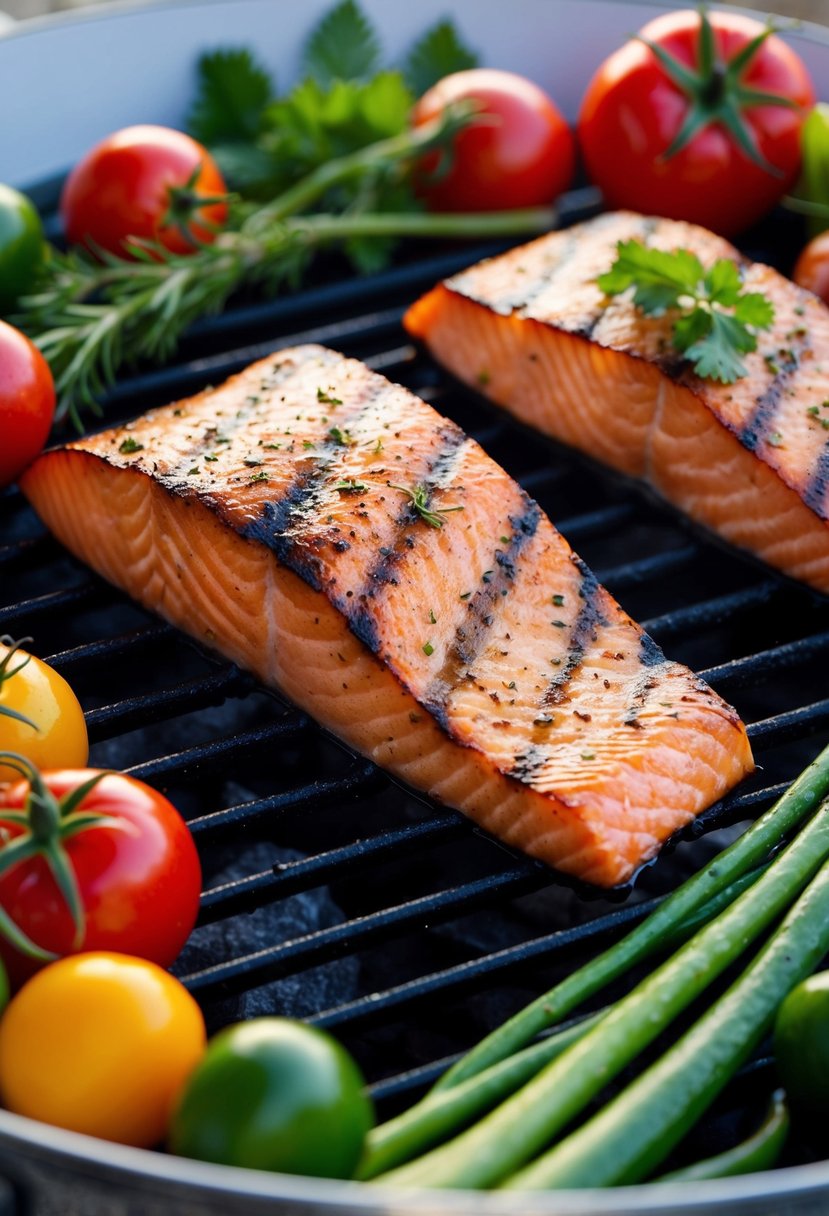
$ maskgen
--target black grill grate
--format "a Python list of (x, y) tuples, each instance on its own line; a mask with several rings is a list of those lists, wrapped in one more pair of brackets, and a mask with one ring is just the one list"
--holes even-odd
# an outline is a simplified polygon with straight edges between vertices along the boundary
[[(230, 1018), (251, 990), (294, 977), (291, 1009), (335, 1030), (359, 1056), (381, 1098), (415, 1092), (436, 1070), (436, 1061), (455, 1053), (549, 982), (568, 963), (594, 952), (644, 914), (653, 900), (723, 842), (717, 831), (763, 810), (829, 736), (829, 705), (821, 675), (829, 645), (829, 602), (726, 551), (611, 476), (524, 431), (447, 377), (409, 345), (399, 323), (403, 306), (438, 278), (488, 251), (461, 249), (434, 252), (370, 280), (316, 286), (297, 299), (246, 305), (201, 326), (187, 341), (179, 364), (125, 379), (112, 394), (106, 418), (116, 420), (216, 381), (276, 347), (298, 340), (328, 342), (409, 386), (466, 428), (534, 495), (624, 606), (676, 658), (690, 663), (732, 700), (748, 723), (761, 769), (751, 782), (700, 818), (684, 842), (617, 897), (575, 890), (557, 875), (485, 838), (459, 815), (403, 790), (231, 665), (206, 654), (93, 577), (46, 536), (17, 491), (0, 495), (0, 632), (34, 634), (36, 649), (69, 677), (87, 709), (94, 762), (122, 767), (168, 792), (189, 820), (204, 862), (206, 886), (196, 944), (183, 961), (183, 980), (203, 1003), (213, 1027)], [(324, 919), (298, 920), (293, 901), (311, 898), (327, 887)], [(278, 1013), (284, 1000), (278, 983), (269, 999)]]

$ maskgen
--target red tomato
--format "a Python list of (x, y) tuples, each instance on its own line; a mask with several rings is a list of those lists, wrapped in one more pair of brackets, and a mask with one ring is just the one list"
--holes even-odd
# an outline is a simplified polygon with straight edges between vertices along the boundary
[(0, 487), (10, 484), (40, 453), (48, 436), (54, 413), (56, 400), (54, 384), (48, 364), (41, 353), (27, 337), (7, 323), (0, 321)]
[(213, 159), (201, 145), (182, 132), (158, 126), (143, 125), (126, 128), (107, 137), (88, 152), (68, 176), (61, 198), (60, 209), (67, 239), (74, 244), (88, 243), (113, 253), (124, 254), (124, 243), (130, 236), (159, 242), (172, 252), (182, 254), (192, 252), (198, 242), (211, 243), (216, 236), (209, 225), (219, 229), (227, 219), (227, 207), (224, 201), (198, 206), (198, 200), (226, 195), (226, 186)]
[[(606, 59), (591, 80), (581, 106), (577, 132), (588, 173), (602, 191), (608, 204), (695, 222), (727, 235), (740, 231), (766, 213), (795, 181), (800, 163), (800, 128), (816, 97), (806, 68), (794, 51), (757, 21), (735, 13), (709, 13), (713, 53), (710, 69), (705, 68), (703, 17), (690, 9), (660, 17), (645, 26), (638, 37)], [(744, 64), (735, 61), (752, 40), (766, 35)], [(757, 104), (758, 94), (772, 95), (794, 104)], [(676, 70), (663, 58), (667, 53), (677, 65)], [(676, 82), (684, 71), (685, 86)]]
[[(197, 915), (201, 876), (198, 856), (190, 833), (176, 810), (162, 794), (125, 775), (113, 773), (105, 775), (81, 801), (82, 813), (106, 816), (106, 820), (59, 839), (54, 824), (46, 830), (63, 854), (74, 877), (82, 906), (82, 931), (78, 933), (67, 901), (42, 853), (14, 865), (0, 875), (0, 907), (28, 939), (43, 950), (62, 956), (83, 951), (114, 951), (144, 958), (165, 967), (175, 959), (192, 929)], [(4, 811), (16, 811), (27, 805), (29, 783), (25, 781), (0, 789), (0, 828), (5, 844), (0, 849), (0, 871), (8, 841), (18, 838), (27, 830), (18, 820), (4, 818)], [(34, 790), (37, 794), (39, 781), (58, 801), (95, 775), (92, 770), (69, 770), (39, 774), (35, 769)], [(2, 936), (0, 950), (15, 986), (46, 961), (26, 958)], [(72, 818), (58, 813), (57, 820), (64, 825)], [(42, 815), (36, 826), (42, 831)]]
[(795, 282), (821, 298), (825, 303), (829, 304), (829, 231), (825, 231), (810, 241), (803, 250), (795, 266), (793, 277)]
[[(451, 168), (435, 181), (424, 180), (422, 191), (431, 209), (445, 211), (489, 211), (548, 205), (568, 186), (574, 172), (574, 140), (569, 127), (551, 99), (534, 83), (516, 74), (492, 69), (474, 69), (449, 75), (425, 93), (414, 108), (412, 122), (417, 127), (438, 117), (451, 102), (474, 101), (480, 106), (482, 121), (472, 123), (458, 134), (453, 144)], [(432, 153), (424, 161), (424, 174), (431, 174), (439, 163), (439, 154)]]

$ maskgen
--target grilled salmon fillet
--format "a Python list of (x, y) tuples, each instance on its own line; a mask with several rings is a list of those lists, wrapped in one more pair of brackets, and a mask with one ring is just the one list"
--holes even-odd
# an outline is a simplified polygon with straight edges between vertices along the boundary
[(461, 810), (499, 838), (558, 868), (605, 887), (623, 882), (669, 835), (724, 793), (753, 766), (745, 729), (734, 711), (688, 669), (668, 660), (600, 585), (526, 493), (462, 431), (409, 392), (340, 354), (312, 345), (279, 352), (216, 389), (42, 455), (22, 478), (22, 488), (46, 524), (70, 550), (143, 604), (275, 687), (354, 748), (431, 797)]
[[(829, 308), (767, 266), (746, 262), (728, 242), (695, 225), (621, 212), (606, 214), (565, 231), (555, 232), (449, 279), (412, 305), (404, 323), (451, 372), (533, 427), (645, 483), (711, 531), (789, 575), (829, 594)], [(730, 386), (699, 378), (670, 344), (671, 317), (646, 317), (632, 305), (630, 292), (612, 299), (604, 296), (595, 281), (615, 260), (617, 242), (630, 238), (665, 250), (690, 249), (706, 266), (722, 256), (739, 262), (746, 289), (767, 295), (775, 309), (774, 329), (760, 334), (757, 351), (744, 358), (748, 374)]]

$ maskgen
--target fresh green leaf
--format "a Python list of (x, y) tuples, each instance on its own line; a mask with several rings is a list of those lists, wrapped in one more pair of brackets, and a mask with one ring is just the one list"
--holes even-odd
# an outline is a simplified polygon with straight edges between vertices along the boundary
[(263, 112), (273, 98), (272, 79), (248, 49), (221, 49), (205, 54), (200, 58), (197, 69), (197, 94), (187, 121), (188, 129), (195, 138), (208, 145), (255, 140), (260, 131)]
[(677, 305), (682, 295), (695, 293), (698, 285), (704, 274), (702, 265), (695, 255), (685, 250), (670, 252), (649, 248), (637, 240), (618, 242), (616, 260), (610, 270), (598, 277), (597, 284), (607, 295), (615, 295), (635, 286), (634, 304), (647, 314), (657, 316)]
[(455, 27), (450, 20), (442, 20), (426, 31), (417, 41), (407, 55), (403, 69), (406, 82), (416, 97), (420, 96), (444, 77), (452, 73), (476, 67), (478, 63), (478, 56), (463, 44)]
[(673, 333), (673, 344), (680, 352), (684, 353), (709, 336), (712, 329), (712, 312), (698, 308), (679, 317), (674, 324)]
[(756, 349), (756, 338), (733, 317), (721, 312), (709, 313), (712, 322), (710, 334), (685, 350), (686, 357), (692, 362), (698, 375), (728, 384), (746, 375), (746, 369), (737, 352), (748, 351)]
[(705, 274), (704, 281), (710, 300), (726, 307), (734, 307), (740, 296), (742, 285), (739, 269), (733, 261), (720, 257)]
[(355, 0), (343, 0), (325, 15), (310, 36), (304, 49), (303, 70), (322, 84), (328, 84), (334, 80), (357, 80), (369, 77), (379, 69), (381, 52), (377, 34)]
[(272, 153), (260, 143), (234, 142), (225, 143), (212, 144), (210, 150), (229, 188), (246, 198), (257, 198), (266, 199), (274, 196), (282, 179), (282, 170)]
[(774, 318), (774, 310), (770, 301), (760, 293), (743, 293), (739, 267), (730, 259), (718, 259), (706, 272), (695, 254), (683, 249), (672, 252), (649, 248), (639, 241), (628, 241), (617, 244), (617, 258), (610, 270), (597, 279), (598, 286), (611, 296), (634, 288), (633, 304), (648, 315), (660, 315), (670, 310), (678, 313), (672, 329), (672, 343), (692, 364), (698, 375), (729, 383), (747, 374), (739, 355), (757, 349), (756, 330), (770, 328)]
[(750, 325), (758, 329), (765, 329), (770, 327), (774, 319), (774, 308), (770, 301), (760, 293), (743, 293), (734, 305), (734, 317), (745, 325)]

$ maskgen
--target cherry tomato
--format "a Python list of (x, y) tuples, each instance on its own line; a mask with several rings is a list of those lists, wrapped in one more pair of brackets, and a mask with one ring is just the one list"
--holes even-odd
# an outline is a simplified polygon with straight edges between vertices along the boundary
[(260, 1018), (228, 1028), (211, 1040), (204, 1058), (189, 1078), (171, 1122), (170, 1147), (180, 1155), (226, 1164), (323, 1177), (348, 1178), (353, 1175), (367, 1134), (373, 1124), (373, 1110), (357, 1066), (347, 1052), (326, 1033), (286, 1019)]
[(774, 1033), (774, 1050), (779, 1074), (788, 1095), (794, 1104), (824, 1115), (829, 1111), (829, 972), (825, 971), (812, 976), (798, 984), (782, 1002), (776, 1018)]
[(5, 1106), (16, 1113), (71, 1130), (138, 1147), (151, 1147), (163, 1138), (171, 1110), (181, 1088), (204, 1052), (205, 1024), (196, 1002), (179, 982), (155, 964), (115, 953), (89, 953), (58, 961), (34, 976), (11, 1002), (0, 1024), (0, 1095)]
[[(588, 174), (601, 189), (609, 205), (695, 222), (727, 235), (740, 231), (768, 211), (795, 181), (800, 163), (800, 129), (816, 97), (808, 72), (796, 53), (758, 21), (737, 13), (713, 12), (707, 16), (686, 9), (655, 19), (643, 28), (640, 35), (605, 60), (588, 85), (578, 119), (578, 135)], [(780, 104), (757, 104), (762, 96), (782, 99)], [(713, 52), (707, 65), (706, 20)], [(747, 49), (751, 41), (765, 35), (752, 54)], [(749, 62), (738, 60), (745, 51)]]
[[(83, 768), (88, 761), (88, 740), (83, 711), (71, 688), (59, 673), (34, 656), (27, 653), (8, 638), (0, 638), (0, 750), (20, 753), (39, 767), (67, 768)], [(15, 770), (0, 763), (0, 783), (17, 781), (21, 775)]]
[[(43, 952), (56, 956), (91, 950), (116, 950), (167, 966), (175, 959), (192, 929), (197, 915), (201, 875), (198, 856), (189, 830), (171, 803), (160, 793), (126, 775), (85, 770), (39, 773), (33, 769), (28, 780), (0, 789), (0, 830), (6, 838), (0, 849), (0, 909), (26, 941), (11, 945), (12, 930), (0, 920), (0, 954), (5, 960), (14, 986), (43, 963)], [(49, 858), (41, 852), (4, 870), (4, 848), (28, 831), (50, 847)], [(94, 777), (100, 778), (70, 813), (60, 803)], [(77, 887), (80, 907), (74, 914), (63, 891), (72, 880)], [(98, 817), (94, 823), (82, 823), (76, 815)], [(13, 814), (26, 807), (27, 823)], [(39, 957), (29, 957), (32, 942)]]
[(5, 322), (0, 321), (0, 488), (13, 482), (42, 450), (48, 436), (54, 414), (56, 400), (54, 384), (48, 364), (40, 352), (26, 336)]
[[(548, 205), (568, 186), (574, 171), (574, 141), (569, 127), (551, 99), (534, 83), (514, 73), (491, 69), (474, 69), (449, 75), (424, 94), (413, 110), (413, 125), (419, 126), (438, 117), (451, 102), (472, 101), (479, 105), (481, 118), (459, 132), (453, 143), (451, 165), (444, 176), (439, 171), (439, 153), (424, 158), (421, 188), (431, 209), (445, 211), (489, 211)], [(429, 176), (437, 170), (436, 180), (430, 181)]]
[(182, 132), (158, 126), (143, 125), (121, 129), (97, 144), (84, 156), (67, 178), (59, 205), (67, 239), (72, 243), (88, 245), (122, 255), (129, 237), (158, 242), (174, 253), (185, 254), (194, 251), (198, 242), (210, 243), (227, 218), (227, 205), (222, 200), (200, 205), (199, 199), (216, 199), (226, 194), (226, 186), (213, 159), (201, 145)]
[(799, 257), (795, 267), (793, 277), (795, 282), (821, 298), (825, 303), (829, 304), (829, 231), (825, 231), (814, 238), (806, 245)]
[(0, 184), (0, 314), (10, 311), (19, 297), (32, 288), (44, 255), (44, 239), (42, 226), (37, 210), (28, 198), (7, 185)]

